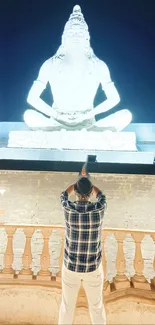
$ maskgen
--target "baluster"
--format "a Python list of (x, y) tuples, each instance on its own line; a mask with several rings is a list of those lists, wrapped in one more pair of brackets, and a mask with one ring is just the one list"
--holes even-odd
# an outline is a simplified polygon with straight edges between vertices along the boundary
[(107, 292), (106, 293), (110, 292), (110, 285), (109, 281), (106, 281), (107, 271), (107, 263), (105, 253), (105, 241), (108, 234), (108, 232), (107, 232), (104, 230), (103, 229), (102, 236), (102, 263), (104, 275), (104, 286), (103, 290)]
[(18, 278), (23, 278), (23, 277), (27, 278), (31, 277), (32, 279), (32, 275), (33, 273), (30, 267), (32, 262), (31, 244), (31, 240), (35, 229), (30, 227), (24, 229), (24, 233), (26, 237), (26, 240), (24, 252), (22, 256), (22, 261), (23, 267), (18, 276)]
[(16, 230), (16, 228), (14, 227), (6, 227), (5, 232), (6, 230), (7, 236), (7, 245), (6, 250), (4, 256), (4, 267), (2, 272), (1, 273), (1, 277), (13, 278), (15, 272), (12, 267), (13, 262), (14, 258), (13, 249), (13, 237)]
[(134, 287), (134, 288), (145, 289), (150, 289), (150, 285), (146, 279), (143, 274), (144, 268), (144, 261), (142, 255), (141, 247), (141, 243), (144, 237), (144, 235), (143, 233), (139, 233), (133, 232), (131, 234), (135, 242), (135, 253), (134, 264), (135, 274), (132, 278), (131, 280)]
[(44, 242), (43, 244), (43, 248), (40, 260), (40, 264), (41, 268), (37, 276), (37, 279), (46, 280), (50, 280), (51, 278), (51, 272), (49, 270), (50, 262), (49, 245), (49, 238), (51, 234), (51, 229), (47, 228), (41, 230), (42, 232)]
[(126, 232), (120, 231), (116, 232), (114, 234), (117, 241), (118, 246), (117, 250), (116, 263), (116, 267), (117, 273), (114, 279), (114, 281), (116, 289), (125, 288), (130, 287), (130, 282), (125, 274), (126, 268), (126, 263), (123, 246), (123, 243), (126, 236)]
[[(151, 281), (152, 286), (155, 287), (155, 276)], [(154, 256), (153, 267), (155, 273), (155, 255), (154, 253)], [(151, 236), (154, 242), (155, 245), (155, 234), (152, 234)]]
[(60, 230), (61, 238), (61, 247), (59, 259), (59, 271), (56, 276), (59, 277), (61, 277), (62, 267), (63, 263), (64, 249), (64, 230), (62, 230), (61, 232)]

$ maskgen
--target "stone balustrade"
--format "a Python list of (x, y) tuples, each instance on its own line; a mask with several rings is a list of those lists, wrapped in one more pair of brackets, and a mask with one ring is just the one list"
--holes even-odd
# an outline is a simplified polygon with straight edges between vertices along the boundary
[[(0, 282), (4, 283), (5, 278), (6, 280), (13, 282), (29, 281), (34, 284), (41, 283), (51, 284), (55, 282), (60, 282), (61, 276), (61, 270), (63, 258), (64, 236), (64, 226), (24, 225), (0, 225), (1, 230), (3, 229), (5, 236), (7, 236), (6, 247), (3, 256), (3, 266), (0, 273)], [(154, 277), (147, 279), (144, 275), (144, 263), (142, 247), (142, 242), (145, 236), (149, 236), (152, 243), (155, 243), (155, 231), (131, 230), (108, 228), (103, 229), (102, 238), (103, 255), (102, 259), (105, 278), (104, 289), (105, 295), (121, 289), (138, 289), (155, 291), (155, 256), (153, 263), (150, 259), (151, 266), (153, 271)], [(116, 257), (115, 262), (116, 274), (111, 281), (108, 280), (107, 275), (108, 271), (107, 258), (105, 250), (105, 243), (109, 235), (111, 234), (115, 237), (116, 243)], [(36, 231), (40, 230), (43, 242), (42, 249), (39, 255), (39, 260), (38, 271), (36, 274), (32, 269), (32, 239)], [(59, 245), (60, 243), (59, 260), (59, 268), (55, 271), (51, 271), (50, 265), (51, 263), (52, 245), (50, 249), (49, 241), (54, 231), (58, 232), (60, 236)], [(132, 263), (133, 263), (134, 274), (130, 277), (126, 274), (129, 274), (126, 264), (127, 256), (124, 250), (124, 241), (129, 234), (134, 240), (135, 251)], [(22, 248), (22, 254), (20, 259), (21, 269), (17, 270), (14, 266), (14, 236), (19, 230), (22, 231), (25, 238), (21, 244)], [(0, 235), (0, 248), (2, 245), (3, 238)], [(130, 249), (130, 242), (128, 242), (128, 249)], [(34, 250), (33, 254), (35, 254)]]

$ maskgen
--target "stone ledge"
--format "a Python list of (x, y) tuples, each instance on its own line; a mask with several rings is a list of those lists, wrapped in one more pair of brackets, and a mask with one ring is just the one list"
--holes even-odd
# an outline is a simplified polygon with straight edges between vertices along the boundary
[[(0, 324), (26, 324), (40, 325), (58, 324), (58, 316), (61, 299), (61, 289), (50, 288), (46, 286), (44, 287), (21, 286), (17, 285), (13, 287), (6, 285), (8, 286), (0, 286)], [(124, 325), (131, 324), (130, 318), (132, 314), (132, 324), (148, 324), (148, 319), (150, 325), (154, 323), (155, 312), (154, 301), (154, 295), (148, 300), (144, 299), (145, 292), (142, 292), (143, 296), (139, 297), (134, 295), (128, 296), (124, 295), (118, 299), (113, 299), (113, 292), (112, 297), (108, 302), (106, 298), (104, 299), (107, 319), (107, 324), (117, 324)], [(85, 324), (89, 325), (91, 323), (88, 312), (87, 303), (83, 304), (82, 302), (81, 306), (77, 304), (75, 312), (74, 324)]]
[[(7, 278), (9, 279), (0, 279), (0, 289), (15, 289), (19, 290), (23, 288), (23, 289), (28, 290), (32, 289), (32, 292), (38, 289), (46, 289), (47, 291), (51, 291), (51, 289), (54, 293), (56, 291), (61, 293), (62, 286), (61, 285), (61, 280), (48, 281), (21, 279), (11, 279)], [(115, 300), (124, 300), (126, 299), (139, 301), (143, 301), (143, 302), (151, 305), (154, 304), (155, 298), (155, 289), (149, 290), (143, 288), (139, 289), (131, 288), (122, 288), (124, 289), (120, 289), (112, 291), (110, 290), (105, 296), (105, 291), (103, 291), (103, 296), (105, 303), (110, 303)], [(77, 307), (82, 307), (87, 308), (87, 302), (85, 293), (82, 287), (81, 287), (79, 292), (77, 304)]]
[(9, 135), (8, 147), (17, 148), (36, 148), (59, 149), (67, 149), (90, 150), (113, 151), (137, 151), (136, 142), (136, 134), (133, 132), (111, 132), (107, 131), (103, 132), (96, 132), (83, 130), (81, 131), (70, 131), (62, 130), (60, 131), (47, 132), (45, 131), (11, 131)]
[[(8, 148), (0, 148), (0, 159), (10, 160), (14, 160), (19, 161), (17, 160), (28, 161), (30, 160), (34, 162), (37, 161), (43, 162), (42, 161), (46, 162), (53, 161), (51, 162), (57, 161), (65, 163), (66, 162), (80, 162), (85, 161), (88, 155), (96, 155), (98, 163), (110, 163), (117, 164), (115, 163), (124, 164), (134, 164), (153, 165), (154, 159), (154, 153), (152, 152), (125, 151), (121, 150), (113, 151), (108, 150), (108, 151), (99, 150), (93, 151), (95, 150), (75, 150), (65, 149), (65, 150), (37, 148), (17, 148), (12, 147)], [(104, 169), (105, 172), (105, 166)]]

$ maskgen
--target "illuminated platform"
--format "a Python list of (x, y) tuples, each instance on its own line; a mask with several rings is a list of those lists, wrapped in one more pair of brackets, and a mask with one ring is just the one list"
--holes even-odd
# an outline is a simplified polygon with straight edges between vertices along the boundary
[[(86, 159), (87, 155), (92, 155), (96, 156), (96, 161), (100, 163), (109, 163), (132, 164), (153, 164), (154, 160), (155, 152), (155, 124), (132, 124), (125, 129), (123, 133), (125, 138), (127, 139), (129, 134), (132, 135), (130, 144), (132, 144), (131, 150), (126, 150), (126, 148), (119, 149), (115, 150), (110, 150), (110, 148), (107, 150), (102, 150), (96, 146), (94, 150), (92, 148), (88, 149), (78, 150), (81, 148), (76, 148), (72, 147), (72, 150), (60, 148), (55, 149), (53, 148), (44, 148), (44, 144), (41, 149), (39, 146), (36, 148), (31, 148), (31, 142), (28, 148), (22, 148), (19, 142), (19, 145), (15, 147), (9, 147), (9, 136), (11, 132), (18, 132), (22, 134), (31, 133), (25, 124), (26, 123), (4, 123), (0, 123), (0, 160), (17, 160), (40, 161), (46, 161), (77, 162), (82, 162)], [(136, 144), (135, 139), (134, 134), (136, 134)]]
[(42, 149), (75, 150), (80, 150), (84, 151), (88, 150), (97, 151), (127, 151), (131, 152), (133, 151), (137, 151), (136, 142), (136, 137), (135, 132), (112, 132), (108, 131), (102, 132), (97, 132), (84, 130), (78, 131), (69, 131), (62, 129), (64, 130), (51, 132), (45, 131), (11, 131), (9, 135), (8, 144), (8, 148), (19, 148)]

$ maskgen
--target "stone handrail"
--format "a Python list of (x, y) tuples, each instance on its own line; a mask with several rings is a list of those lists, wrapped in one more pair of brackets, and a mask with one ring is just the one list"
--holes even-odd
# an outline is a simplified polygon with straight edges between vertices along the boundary
[[(0, 273), (0, 282), (10, 278), (13, 281), (22, 280), (31, 280), (36, 284), (40, 280), (49, 284), (53, 281), (59, 281), (61, 277), (61, 270), (63, 258), (64, 236), (64, 227), (54, 225), (50, 226), (40, 225), (14, 225), (16, 224), (8, 225), (0, 224), (0, 228), (3, 228), (7, 236), (7, 243), (4, 255), (3, 267)], [(153, 290), (155, 289), (155, 276), (151, 279), (146, 279), (143, 273), (144, 269), (144, 260), (142, 254), (142, 246), (141, 244), (145, 235), (149, 235), (152, 240), (155, 244), (155, 231), (147, 231), (130, 229), (126, 229), (104, 228), (102, 236), (102, 242), (103, 254), (102, 259), (104, 272), (105, 276), (104, 291), (108, 293), (115, 290), (120, 289), (134, 288), (138, 289)], [(117, 242), (117, 251), (115, 264), (116, 270), (116, 274), (112, 281), (107, 281), (107, 264), (105, 248), (105, 243), (109, 234), (113, 234)], [(54, 275), (50, 270), (50, 257), (49, 240), (52, 233), (55, 230), (59, 232), (61, 237), (60, 245), (61, 245), (59, 260), (59, 269)], [(38, 273), (35, 276), (31, 267), (32, 260), (31, 241), (36, 230), (41, 230), (43, 241), (43, 246), (40, 258), (40, 264)], [(13, 239), (16, 232), (18, 229), (22, 230), (25, 236), (25, 244), (22, 256), (22, 269), (18, 272), (13, 268), (14, 256)], [(124, 251), (124, 242), (128, 234), (133, 238), (135, 246), (135, 255), (133, 260), (134, 274), (132, 277), (127, 277), (126, 272), (126, 257)], [(155, 275), (155, 256), (152, 267)], [(1, 245), (1, 236), (0, 238), (0, 247)]]

